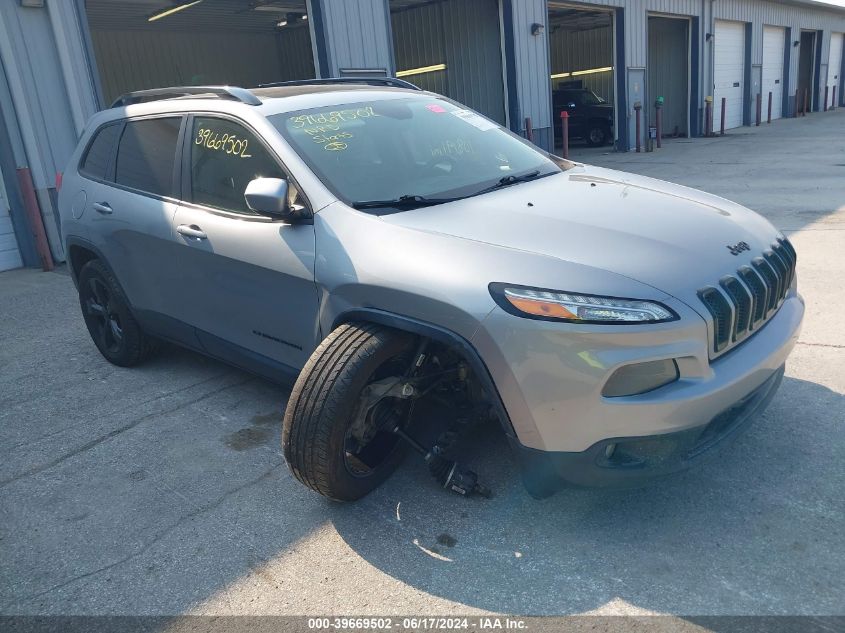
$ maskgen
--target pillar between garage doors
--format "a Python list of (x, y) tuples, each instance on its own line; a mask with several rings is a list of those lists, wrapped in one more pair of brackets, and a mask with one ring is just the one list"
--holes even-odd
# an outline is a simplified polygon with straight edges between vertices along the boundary
[(306, 0), (312, 35), (316, 75), (321, 78), (368, 74), (372, 76), (392, 76), (395, 71), (390, 25), (390, 16), (387, 0)]

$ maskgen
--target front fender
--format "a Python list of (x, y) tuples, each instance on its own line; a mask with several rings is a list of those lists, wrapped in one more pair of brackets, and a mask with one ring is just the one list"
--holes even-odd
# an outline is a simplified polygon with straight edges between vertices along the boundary
[(506, 435), (514, 440), (516, 436), (514, 429), (497, 388), (485, 363), (469, 340), (446, 328), (411, 317), (387, 311), (369, 308), (356, 308), (344, 312), (338, 315), (332, 324), (332, 330), (345, 323), (365, 321), (378, 324), (428, 338), (456, 349), (469, 364), (485, 391), (490, 395), (491, 403)]

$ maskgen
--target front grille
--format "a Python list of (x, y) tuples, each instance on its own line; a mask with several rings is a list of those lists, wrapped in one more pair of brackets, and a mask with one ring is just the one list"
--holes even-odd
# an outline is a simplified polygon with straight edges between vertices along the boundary
[(708, 286), (699, 290), (698, 295), (712, 317), (713, 325), (713, 351), (718, 354), (752, 333), (773, 316), (784, 300), (794, 278), (797, 256), (792, 244), (786, 238), (780, 238), (760, 256), (753, 259), (750, 266), (741, 266), (734, 275), (728, 275), (719, 281), (718, 287)]
[(720, 280), (720, 284), (727, 294), (734, 308), (734, 323), (732, 335), (734, 341), (738, 340), (745, 336), (750, 330), (753, 304), (753, 296), (736, 277), (729, 276)]

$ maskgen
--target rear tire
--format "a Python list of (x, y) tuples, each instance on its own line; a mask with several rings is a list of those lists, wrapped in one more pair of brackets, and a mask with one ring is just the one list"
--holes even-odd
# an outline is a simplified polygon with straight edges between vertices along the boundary
[[(310, 357), (295, 383), (285, 411), (282, 438), (283, 453), (292, 473), (300, 482), (326, 497), (338, 501), (352, 501), (363, 497), (382, 483), (398, 466), (405, 454), (404, 447), (393, 433), (385, 432), (378, 437), (384, 446), (370, 468), (358, 472), (350, 467), (348, 442), (351, 426), (355, 420), (364, 387), (379, 377), (380, 368), (406, 368), (411, 361), (413, 337), (400, 331), (373, 324), (352, 323), (340, 326), (327, 337)], [(386, 375), (394, 375), (396, 371), (389, 371)]]
[(146, 361), (158, 348), (157, 341), (144, 333), (132, 314), (127, 300), (115, 277), (103, 263), (95, 259), (88, 262), (82, 267), (78, 278), (79, 300), (86, 326), (92, 339), (102, 355), (113, 364), (124, 367), (131, 367)]

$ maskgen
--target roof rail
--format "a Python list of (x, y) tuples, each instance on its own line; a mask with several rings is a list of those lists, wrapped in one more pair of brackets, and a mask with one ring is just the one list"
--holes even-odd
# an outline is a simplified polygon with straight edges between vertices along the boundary
[(421, 90), (421, 88), (409, 82), (393, 77), (336, 77), (332, 78), (309, 79), (277, 82), (261, 84), (257, 87), (262, 88), (293, 86), (322, 85), (341, 84), (347, 83), (352, 84), (378, 85), (416, 90)]
[(182, 86), (133, 91), (120, 96), (112, 103), (111, 108), (119, 107), (151, 101), (193, 96), (213, 95), (223, 99), (236, 100), (248, 105), (261, 105), (261, 101), (253, 94), (244, 88), (229, 86)]

